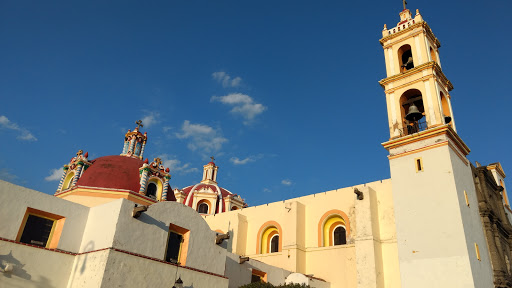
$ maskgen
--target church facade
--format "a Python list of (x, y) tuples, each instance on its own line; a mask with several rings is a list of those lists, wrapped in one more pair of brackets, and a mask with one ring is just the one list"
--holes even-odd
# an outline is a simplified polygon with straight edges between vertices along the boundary
[(384, 50), (387, 77), (379, 82), (386, 97), (390, 138), (381, 145), (389, 152), (391, 178), (248, 208), (243, 198), (218, 184), (219, 168), (213, 160), (204, 166), (202, 180), (194, 185), (180, 189), (171, 187), (171, 172), (157, 157), (152, 161), (143, 157), (148, 137), (139, 121), (135, 130), (126, 132), (122, 154), (91, 159), (81, 150), (66, 164), (56, 193), (52, 196), (0, 181), (0, 217), (5, 224), (0, 226), (0, 286), (13, 287), (180, 287), (239, 287), (250, 282), (303, 283), (315, 287), (351, 288), (448, 287), (512, 287), (512, 275), (510, 265), (512, 242), (511, 211), (505, 188), (505, 173), (500, 163), (473, 166), (467, 158), (470, 150), (456, 130), (450, 95), (453, 86), (442, 70), (439, 49), (441, 44), (418, 11), (414, 15), (404, 7), (397, 25), (388, 29), (385, 24), (380, 42)]

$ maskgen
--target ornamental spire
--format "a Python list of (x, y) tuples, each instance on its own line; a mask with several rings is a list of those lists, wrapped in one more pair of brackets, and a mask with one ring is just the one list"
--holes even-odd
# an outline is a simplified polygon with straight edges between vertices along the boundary
[(132, 131), (130, 129), (125, 135), (123, 151), (120, 156), (125, 156), (134, 158), (143, 159), (143, 155), (145, 147), (147, 140), (147, 132), (142, 133), (140, 130), (143, 126), (142, 120), (138, 120), (134, 123), (138, 126)]

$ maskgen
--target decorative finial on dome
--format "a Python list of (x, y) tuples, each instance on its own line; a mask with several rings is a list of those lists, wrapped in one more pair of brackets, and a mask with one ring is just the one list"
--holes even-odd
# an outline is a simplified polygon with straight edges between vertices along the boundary
[(212, 163), (215, 159), (212, 155), (210, 158), (212, 161)]
[(134, 158), (143, 159), (143, 155), (147, 139), (147, 133), (142, 134), (139, 130), (143, 125), (141, 120), (138, 120), (134, 123), (138, 125), (133, 131), (129, 130), (125, 135), (125, 139), (122, 154), (120, 155)]
[(139, 128), (143, 127), (142, 121), (140, 119), (135, 122), (135, 123), (137, 126), (137, 128)]

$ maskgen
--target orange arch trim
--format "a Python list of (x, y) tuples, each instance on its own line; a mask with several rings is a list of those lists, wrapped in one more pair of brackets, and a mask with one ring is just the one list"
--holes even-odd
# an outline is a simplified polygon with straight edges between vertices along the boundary
[(268, 228), (273, 227), (277, 228), (280, 237), (279, 238), (279, 252), (283, 251), (282, 250), (282, 235), (283, 235), (281, 226), (276, 222), (274, 221), (266, 221), (260, 228), (257, 235), (257, 241), (256, 254), (261, 254), (265, 252), (259, 250), (261, 250), (261, 243), (263, 232)]
[(348, 216), (343, 211), (335, 209), (331, 210), (330, 210), (323, 214), (323, 215), (318, 223), (318, 247), (322, 247), (323, 245), (322, 237), (323, 231), (323, 227), (322, 227), (325, 222), (329, 217), (334, 215), (338, 215), (344, 220), (345, 224), (346, 231), (346, 235), (349, 236), (351, 232), (350, 228), (350, 224)]

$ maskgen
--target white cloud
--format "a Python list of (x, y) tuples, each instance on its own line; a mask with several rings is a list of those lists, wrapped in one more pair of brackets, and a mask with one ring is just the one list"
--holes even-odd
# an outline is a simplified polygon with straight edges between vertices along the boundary
[(201, 124), (192, 124), (189, 120), (185, 120), (182, 126), (182, 133), (176, 133), (176, 136), (181, 139), (188, 139), (189, 141), (187, 146), (190, 150), (194, 151), (199, 149), (206, 153), (216, 152), (221, 149), (223, 144), (227, 142), (228, 140), (222, 136), (221, 132), (207, 125)]
[(50, 175), (44, 178), (47, 181), (57, 181), (61, 179), (63, 172), (63, 170), (61, 169), (51, 169), (50, 171)]
[(270, 193), (268, 192), (273, 192), (271, 190), (267, 188), (263, 188), (263, 192)]
[(245, 118), (244, 124), (248, 124), (258, 115), (264, 112), (268, 108), (260, 103), (255, 103), (253, 99), (249, 96), (245, 94), (239, 93), (232, 93), (224, 96), (212, 96), (210, 100), (212, 102), (220, 102), (226, 105), (229, 105), (233, 107), (230, 112), (234, 114), (238, 114)]
[(154, 124), (158, 123), (159, 121), (160, 114), (157, 112), (149, 112), (151, 113), (147, 115), (142, 118), (141, 120), (144, 127), (147, 128)]
[(244, 165), (248, 163), (253, 162), (257, 160), (262, 158), (264, 156), (260, 154), (261, 155), (251, 156), (247, 157), (243, 159), (241, 159), (237, 157), (231, 157), (230, 160), (234, 165)]
[(19, 177), (15, 175), (10, 173), (7, 168), (3, 168), (1, 169), (0, 170), (0, 180), (3, 180), (9, 182), (15, 182), (18, 178)]
[(0, 128), (4, 128), (12, 130), (17, 131), (20, 133), (17, 137), (17, 139), (28, 141), (37, 141), (37, 138), (30, 132), (25, 128), (21, 127), (17, 124), (10, 121), (6, 116), (2, 115), (0, 115)]
[(192, 167), (190, 167), (190, 163), (182, 164), (181, 165), (181, 161), (172, 157), (167, 154), (162, 154), (158, 156), (162, 161), (163, 166), (169, 168), (171, 173), (175, 173), (178, 172), (182, 174), (184, 174), (198, 171), (198, 168)]
[(224, 87), (236, 87), (240, 85), (242, 80), (240, 77), (235, 77), (233, 78), (225, 72), (221, 71), (217, 72), (212, 73), (213, 80), (214, 79), (218, 81), (216, 82), (222, 83), (223, 88)]
[(288, 186), (292, 185), (293, 184), (291, 180), (289, 179), (285, 179), (281, 181), (281, 184)]

